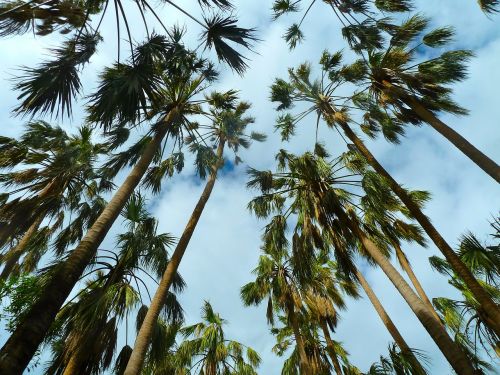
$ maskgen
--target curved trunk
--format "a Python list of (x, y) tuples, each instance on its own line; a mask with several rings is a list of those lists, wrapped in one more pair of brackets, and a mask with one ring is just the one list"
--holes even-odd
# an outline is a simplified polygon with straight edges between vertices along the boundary
[(336, 375), (343, 375), (341, 367), (335, 350), (335, 346), (333, 341), (331, 338), (326, 322), (322, 319), (320, 321), (320, 325), (323, 332), (323, 334), (327, 344), (327, 350), (335, 370)]
[(400, 264), (404, 270), (408, 275), (410, 280), (416, 291), (422, 300), (428, 307), (435, 318), (440, 322), (442, 321), (439, 316), (436, 312), (431, 302), (413, 271), (413, 270), (405, 254), (401, 248), (398, 243), (393, 243), (394, 247), (396, 251), (396, 255), (398, 260)]
[(340, 122), (339, 124), (346, 135), (354, 144), (359, 151), (366, 159), (376, 172), (385, 178), (394, 192), (401, 200), (410, 212), (444, 256), (450, 265), (457, 274), (464, 282), (476, 299), (482, 306), (487, 316), (486, 324), (500, 336), (500, 310), (488, 294), (475, 278), (471, 272), (437, 230), (415, 202), (414, 202), (405, 189), (401, 187), (385, 169), (380, 164), (377, 160), (366, 147), (362, 141), (345, 122)]
[(365, 292), (380, 318), (390, 334), (393, 339), (398, 346), (402, 353), (407, 353), (414, 362), (414, 366), (420, 373), (415, 375), (425, 375), (426, 373), (422, 366), (418, 360), (413, 354), (410, 348), (402, 336), (390, 317), (378, 298), (372, 289), (367, 281), (359, 270), (356, 270), (356, 276), (359, 281), (361, 286)]
[(434, 317), (427, 307), (420, 299), (386, 257), (374, 243), (368, 238), (364, 234), (359, 227), (338, 205), (336, 213), (340, 221), (349, 228), (352, 233), (358, 238), (365, 249), (372, 258), (387, 276), (405, 300), (446, 358), (458, 375), (471, 375), (475, 374), (474, 369), (466, 356), (454, 341), (450, 338), (445, 329)]
[(20, 241), (13, 248), (9, 250), (6, 262), (4, 263), (4, 267), (0, 275), (0, 280), (6, 280), (11, 274), (15, 266), (23, 254), (25, 249), (33, 235), (36, 233), (44, 218), (43, 216), (39, 216), (35, 221), (24, 234)]
[(14, 375), (21, 374), (26, 367), (44, 338), (55, 318), (57, 313), (81, 276), (85, 268), (95, 255), (99, 246), (147, 170), (156, 153), (160, 147), (168, 129), (177, 116), (177, 110), (173, 108), (165, 118), (162, 125), (145, 148), (139, 160), (134, 166), (125, 180), (79, 244), (63, 262), (56, 267), (54, 273), (37, 300), (19, 323), (11, 336), (0, 351), (0, 373)]
[(164, 273), (136, 338), (133, 350), (124, 373), (124, 375), (138, 374), (141, 372), (147, 351), (150, 343), (154, 328), (168, 292), (190, 240), (206, 204), (209, 199), (212, 192), (223, 155), (224, 145), (225, 141), (221, 140), (218, 146), (217, 153), (217, 164), (212, 171), (210, 175), (203, 191), (197, 203), (178, 243)]
[(313, 375), (313, 374), (310, 368), (309, 361), (307, 355), (305, 351), (305, 347), (303, 339), (300, 330), (296, 314), (293, 305), (288, 307), (288, 317), (293, 330), (296, 342), (297, 349), (299, 356), (301, 375)]
[(500, 183), (500, 166), (469, 142), (457, 132), (436, 117), (433, 113), (428, 110), (415, 98), (411, 96), (405, 95), (401, 98), (417, 115), (434, 129), (442, 135), (478, 166), (485, 172), (498, 182)]

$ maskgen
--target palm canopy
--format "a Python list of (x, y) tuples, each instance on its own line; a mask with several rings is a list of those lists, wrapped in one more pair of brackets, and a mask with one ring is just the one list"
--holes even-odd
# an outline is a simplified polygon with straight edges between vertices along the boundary
[(227, 322), (217, 313), (213, 309), (210, 303), (205, 301), (202, 308), (202, 317), (203, 321), (192, 325), (183, 327), (180, 332), (186, 339), (180, 344), (176, 353), (176, 359), (181, 366), (186, 366), (190, 368), (189, 373), (197, 373), (207, 375), (213, 375), (222, 374), (226, 375), (237, 374), (245, 375), (256, 374), (256, 370), (259, 365), (261, 360), (258, 354), (252, 349), (236, 341), (226, 339), (223, 327)]
[[(34, 68), (24, 68), (24, 74), (18, 77), (15, 87), (20, 93), (18, 99), (22, 100), (15, 112), (22, 115), (48, 114), (57, 116), (66, 114), (71, 115), (72, 102), (82, 93), (82, 84), (80, 80), (81, 71), (95, 53), (102, 39), (99, 33), (102, 21), (108, 11), (109, 0), (100, 0), (83, 3), (71, 0), (59, 1), (5, 1), (0, 4), (0, 36), (27, 32), (31, 26), (37, 29), (39, 34), (48, 34), (60, 28), (68, 36), (59, 47), (52, 49), (53, 58), (40, 64)], [(165, 4), (182, 12), (202, 27), (201, 42), (205, 49), (214, 49), (219, 60), (225, 63), (241, 75), (247, 67), (244, 57), (234, 46), (250, 49), (252, 42), (256, 41), (255, 30), (237, 26), (237, 19), (226, 11), (233, 9), (229, 1), (199, 1), (202, 9), (218, 7), (218, 13), (203, 11), (202, 19), (197, 19), (172, 1), (166, 0)], [(167, 38), (175, 38), (176, 32), (168, 29), (163, 23), (153, 6), (147, 1), (134, 1), (136, 7), (125, 6), (121, 0), (115, 0), (114, 5), (116, 18), (118, 54), (118, 61), (115, 67), (120, 67), (121, 71), (133, 69), (137, 74), (149, 67), (150, 62), (141, 60), (134, 50), (132, 25), (137, 27), (141, 23), (131, 24), (126, 19), (135, 13), (141, 15), (148, 40), (161, 37), (148, 29), (148, 25), (157, 21)], [(132, 63), (121, 66), (120, 49), (121, 35), (120, 30), (121, 21), (124, 22)], [(153, 20), (146, 19), (147, 13), (152, 16)]]
[(97, 174), (95, 169), (100, 158), (109, 151), (107, 144), (93, 142), (93, 131), (88, 127), (81, 127), (76, 135), (70, 135), (60, 128), (41, 121), (27, 123), (26, 130), (19, 140), (6, 137), (0, 138), (1, 167), (8, 170), (0, 174), (0, 182), (8, 193), (4, 193), (5, 201), (0, 210), (0, 219), (8, 224), (2, 228), (2, 240), (22, 234), (39, 218), (55, 219), (51, 226), (55, 229), (63, 224), (65, 210), (76, 210), (84, 201), (94, 199), (100, 193), (108, 190), (113, 186), (110, 181)]
[[(361, 57), (352, 64), (342, 65), (343, 54), (339, 52), (334, 53), (324, 52), (320, 60), (321, 79), (311, 79), (312, 67), (308, 64), (303, 64), (295, 69), (289, 69), (289, 80), (276, 79), (272, 87), (271, 99), (279, 104), (277, 110), (285, 110), (300, 102), (310, 103), (308, 110), (296, 115), (283, 115), (277, 125), (282, 129), (284, 137), (293, 134), (293, 126), (306, 114), (315, 113), (332, 126), (337, 121), (347, 121), (357, 123), (365, 133), (373, 137), (381, 133), (390, 142), (399, 142), (399, 137), (404, 134), (405, 123), (418, 124), (423, 121), (407, 107), (404, 100), (408, 95), (417, 98), (432, 112), (442, 111), (465, 115), (466, 111), (453, 102), (450, 97), (451, 89), (447, 86), (466, 77), (464, 64), (471, 56), (471, 52), (463, 50), (449, 51), (437, 56), (432, 50), (447, 44), (453, 36), (452, 28), (439, 28), (423, 34), (429, 21), (417, 14), (395, 29), (385, 48), (371, 49), (360, 51)], [(357, 121), (348, 114), (352, 110), (361, 117)], [(426, 55), (436, 56), (426, 61), (419, 58)], [(427, 53), (419, 54), (423, 48), (432, 49)]]
[[(62, 373), (69, 368), (83, 374), (97, 374), (111, 366), (114, 357), (120, 328), (129, 329), (122, 324), (133, 311), (138, 309), (138, 316), (144, 315), (145, 303), (144, 297), (150, 294), (147, 284), (148, 279), (157, 282), (168, 261), (168, 249), (174, 242), (174, 238), (165, 233), (157, 234), (157, 221), (149, 215), (145, 207), (146, 201), (138, 192), (128, 202), (122, 213), (125, 220), (124, 224), (128, 231), (117, 236), (117, 249), (113, 251), (101, 249), (94, 262), (89, 267), (89, 272), (81, 278), (87, 282), (81, 291), (62, 308), (57, 317), (53, 327), (53, 332), (47, 340), (52, 344), (53, 353), (51, 364), (47, 370), (51, 373)], [(174, 293), (168, 293), (163, 310), (163, 318), (173, 325), (183, 322), (183, 311)], [(173, 283), (175, 292), (181, 292), (185, 285), (181, 277), (177, 274)]]

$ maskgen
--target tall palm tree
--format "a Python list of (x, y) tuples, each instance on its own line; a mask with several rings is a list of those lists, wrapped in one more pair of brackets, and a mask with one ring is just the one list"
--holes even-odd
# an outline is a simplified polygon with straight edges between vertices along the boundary
[(361, 90), (367, 88), (375, 104), (388, 111), (401, 123), (419, 124), (424, 121), (443, 136), (493, 178), (500, 183), (500, 166), (480, 151), (459, 134), (437, 117), (437, 112), (446, 112), (465, 115), (466, 111), (451, 100), (449, 84), (463, 80), (466, 76), (465, 63), (472, 54), (470, 51), (460, 50), (448, 51), (432, 59), (418, 62), (415, 45), (432, 48), (443, 48), (453, 36), (452, 28), (439, 28), (424, 34), (429, 21), (417, 14), (402, 24), (396, 31), (384, 49), (372, 49), (367, 51), (362, 60), (358, 60), (358, 73), (364, 73), (353, 79), (361, 86)]
[(256, 370), (261, 361), (260, 356), (251, 348), (236, 341), (226, 339), (223, 327), (227, 322), (217, 313), (213, 309), (210, 303), (205, 301), (202, 308), (202, 321), (192, 325), (181, 328), (180, 333), (184, 336), (185, 340), (179, 345), (176, 355), (178, 361), (181, 365), (185, 365), (190, 368), (189, 372), (196, 372), (200, 374), (212, 375), (223, 374), (257, 374)]
[[(150, 216), (145, 209), (146, 202), (140, 194), (134, 194), (122, 212), (128, 231), (118, 236), (116, 251), (101, 250), (86, 277), (86, 286), (68, 303), (59, 312), (53, 329), (55, 337), (51, 339), (53, 350), (52, 362), (47, 371), (56, 374), (98, 374), (110, 366), (116, 349), (117, 333), (121, 324), (140, 303), (149, 292), (145, 281), (146, 277), (155, 281), (168, 261), (168, 248), (173, 245), (174, 239), (166, 233), (160, 234), (156, 233), (157, 221)], [(182, 310), (174, 294), (170, 293), (165, 300), (164, 311), (170, 322), (174, 324), (182, 322), (183, 316)], [(182, 279), (176, 274), (175, 291), (181, 291), (184, 286)], [(95, 275), (91, 279), (88, 274)]]
[[(285, 221), (281, 226), (273, 228), (284, 236), (283, 231), (287, 224), (283, 214), (297, 212), (302, 221), (306, 215), (311, 215), (314, 220), (325, 229), (334, 233), (340, 234), (347, 240), (343, 243), (359, 243), (362, 251), (383, 270), (436, 343), (457, 373), (474, 374), (473, 369), (467, 358), (457, 345), (450, 338), (442, 325), (437, 321), (429, 310), (389, 261), (383, 252), (368, 236), (362, 229), (350, 202), (350, 193), (337, 187), (342, 185), (342, 178), (337, 179), (332, 166), (322, 158), (307, 153), (297, 157), (288, 153), (285, 170), (277, 173), (252, 171), (253, 179), (249, 182), (250, 186), (260, 186), (267, 202), (258, 202), (263, 213), (267, 207), (267, 213), (276, 212), (275, 218), (280, 218)], [(282, 203), (278, 206), (272, 207), (269, 203), (273, 199)], [(287, 196), (290, 204), (286, 206)], [(272, 196), (281, 196), (280, 200)]]
[[(63, 224), (65, 210), (71, 210), (82, 201), (110, 188), (111, 184), (95, 172), (97, 159), (109, 151), (106, 143), (93, 143), (92, 139), (93, 131), (88, 127), (81, 127), (76, 135), (70, 135), (58, 127), (54, 127), (42, 121), (28, 123), (26, 131), (19, 140), (5, 137), (0, 138), (2, 158), (0, 165), (4, 168), (16, 168), (15, 171), (0, 174), (0, 181), (8, 189), (10, 198), (0, 209), (0, 217), (10, 224), (2, 228), (2, 238), (18, 237), (17, 243), (8, 250), (3, 257), (4, 267), (0, 278), (5, 279), (9, 276), (35, 237), (39, 237), (35, 247), (42, 247), (41, 242)], [(39, 230), (41, 224), (46, 219), (54, 222), (50, 225), (51, 229)]]
[[(406, 207), (411, 215), (419, 224), (453, 268), (461, 277), (480, 304), (484, 306), (487, 317), (488, 325), (500, 334), (500, 310), (463, 262), (456, 254), (423, 212), (419, 204), (419, 197), (411, 193), (402, 187), (377, 160), (364, 143), (352, 129), (350, 125), (354, 120), (349, 116), (349, 106), (344, 105), (345, 97), (339, 97), (333, 94), (336, 87), (346, 80), (353, 76), (359, 75), (358, 69), (361, 64), (355, 64), (345, 67), (339, 68), (342, 57), (340, 53), (330, 54), (325, 52), (321, 58), (322, 72), (322, 80), (311, 81), (311, 68), (308, 64), (304, 64), (295, 69), (289, 69), (290, 82), (278, 78), (273, 85), (271, 97), (273, 101), (279, 102), (278, 110), (290, 109), (295, 103), (303, 102), (309, 105), (307, 109), (295, 115), (289, 113), (281, 114), (278, 118), (277, 128), (281, 131), (282, 138), (286, 140), (293, 136), (297, 123), (312, 112), (317, 114), (316, 130), (322, 118), (330, 128), (340, 129), (352, 143), (354, 148), (362, 155), (365, 160), (377, 173), (383, 177), (388, 185)], [(378, 111), (384, 119), (381, 124), (389, 125), (381, 127), (387, 139), (396, 139), (400, 128), (384, 112)], [(360, 71), (365, 72), (361, 65)]]
[[(181, 236), (170, 261), (165, 270), (162, 278), (135, 342), (133, 351), (128, 365), (125, 374), (136, 374), (141, 370), (154, 327), (165, 298), (195, 229), (214, 187), (219, 169), (223, 166), (223, 153), (226, 145), (236, 153), (240, 147), (249, 147), (251, 139), (261, 141), (266, 138), (261, 134), (253, 132), (249, 135), (245, 134), (246, 127), (254, 121), (254, 119), (244, 115), (251, 105), (244, 102), (236, 103), (236, 97), (225, 98), (216, 92), (209, 96), (209, 101), (213, 103), (224, 101), (216, 104), (221, 107), (213, 111), (214, 118), (213, 123), (205, 127), (199, 126), (200, 130), (207, 130), (202, 138), (212, 138), (216, 149), (215, 158), (209, 153), (213, 165), (208, 167), (211, 171), (204, 189)], [(198, 172), (204, 176), (207, 163), (198, 163)], [(200, 145), (193, 144), (196, 149)]]
[[(267, 308), (266, 315), (269, 324), (274, 325), (274, 316), (277, 311), (281, 311), (285, 314), (287, 321), (287, 325), (291, 327), (296, 344), (299, 359), (300, 367), (302, 373), (308, 375), (312, 374), (312, 368), (305, 350), (304, 336), (300, 329), (298, 312), (302, 306), (302, 299), (300, 296), (300, 283), (293, 271), (291, 265), (290, 260), (285, 252), (275, 248), (274, 251), (268, 248), (265, 254), (260, 256), (258, 266), (252, 271), (256, 276), (255, 281), (248, 283), (241, 288), (241, 298), (246, 306), (254, 305), (258, 305), (267, 299)], [(281, 246), (275, 243), (274, 246)]]
[(91, 120), (108, 129), (115, 120), (125, 124), (134, 124), (140, 115), (141, 108), (148, 106), (147, 118), (152, 124), (149, 135), (143, 138), (142, 148), (137, 158), (129, 162), (136, 162), (125, 180), (115, 193), (100, 215), (78, 245), (65, 260), (58, 265), (37, 301), (27, 313), (0, 352), (0, 370), (9, 373), (19, 373), (24, 369), (42, 341), (58, 311), (96, 252), (98, 247), (153, 161), (157, 156), (167, 135), (177, 138), (181, 145), (183, 132), (190, 133), (192, 124), (188, 119), (189, 115), (203, 113), (200, 103), (195, 97), (207, 87), (207, 63), (200, 60), (181, 45), (179, 39), (170, 40), (156, 38), (136, 48), (135, 64), (130, 65), (120, 64), (106, 70), (98, 90), (92, 97), (89, 110)]

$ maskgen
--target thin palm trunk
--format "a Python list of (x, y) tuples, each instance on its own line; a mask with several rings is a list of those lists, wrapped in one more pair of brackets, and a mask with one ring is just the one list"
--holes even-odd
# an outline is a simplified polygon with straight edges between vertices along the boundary
[(326, 341), (327, 347), (327, 351), (329, 355), (337, 375), (343, 375), (342, 370), (340, 364), (338, 360), (337, 354), (335, 350), (335, 345), (332, 339), (331, 338), (329, 330), (326, 323), (324, 319), (320, 319), (320, 325), (323, 332), (324, 337)]
[(494, 330), (496, 334), (500, 336), (500, 310), (488, 294), (475, 278), (471, 272), (437, 230), (415, 202), (414, 202), (405, 189), (401, 187), (387, 171), (382, 166), (366, 147), (363, 142), (344, 121), (339, 124), (346, 135), (354, 144), (359, 151), (373, 168), (378, 173), (385, 178), (391, 188), (406, 206), (410, 212), (444, 256), (452, 268), (463, 281), (468, 288), (485, 311), (486, 322), (490, 328)]
[(36, 233), (44, 218), (41, 214), (33, 223), (14, 247), (10, 249), (7, 255), (7, 259), (4, 265), (4, 267), (0, 275), (0, 280), (6, 280), (11, 274), (15, 266), (24, 253), (26, 247), (33, 236)]
[(406, 105), (407, 105), (423, 120), (455, 146), (485, 172), (498, 182), (500, 183), (500, 166), (469, 142), (461, 135), (439, 119), (431, 112), (427, 109), (415, 98), (409, 95), (404, 95), (402, 98)]
[(413, 354), (410, 348), (397, 328), (385, 309), (369, 284), (360, 271), (356, 269), (356, 276), (359, 281), (361, 286), (365, 292), (380, 318), (387, 329), (391, 336), (402, 352), (406, 354), (412, 356), (410, 357), (414, 364), (420, 373), (415, 375), (425, 375), (426, 373), (422, 366), (418, 360)]
[(305, 351), (305, 347), (304, 343), (303, 338), (300, 331), (299, 325), (293, 304), (294, 303), (289, 303), (288, 312), (288, 317), (295, 337), (297, 350), (299, 355), (299, 359), (301, 372), (302, 375), (313, 375), (311, 369), (307, 355)]
[(125, 370), (124, 375), (140, 374), (157, 320), (175, 275), (192, 236), (206, 204), (209, 199), (216, 181), (217, 175), (223, 155), (225, 141), (221, 140), (218, 146), (217, 153), (217, 163), (214, 167), (210, 175), (203, 191), (197, 203), (178, 243), (164, 273), (157, 290), (152, 300), (149, 308), (136, 338), (134, 347)]
[(423, 288), (418, 279), (414, 273), (412, 268), (405, 254), (401, 248), (398, 243), (394, 243), (394, 247), (396, 251), (396, 255), (398, 260), (400, 264), (404, 270), (408, 275), (410, 280), (416, 291), (422, 300), (428, 307), (436, 319), (441, 322), (441, 321), (432, 304), (426, 293)]
[(144, 150), (142, 155), (120, 187), (115, 193), (103, 211), (75, 249), (71, 253), (66, 260), (56, 266), (50, 279), (37, 300), (19, 323), (16, 329), (0, 351), (0, 373), (12, 375), (22, 374), (48, 331), (62, 305), (81, 276), (85, 268), (95, 255), (98, 247), (104, 239), (111, 227), (144, 175), (158, 150), (169, 128), (178, 115), (177, 109), (172, 109), (166, 117), (156, 133)]
[(66, 366), (62, 375), (77, 375), (81, 373), (81, 363), (82, 361), (80, 357), (81, 357), (80, 351), (77, 349), (75, 353), (71, 356)]
[(434, 317), (427, 307), (422, 301), (376, 245), (364, 234), (356, 223), (341, 209), (339, 205), (336, 211), (339, 220), (350, 229), (353, 234), (358, 238), (365, 249), (372, 258), (379, 266), (400, 293), (439, 348), (458, 375), (471, 375), (475, 373), (474, 369), (466, 356), (454, 341), (450, 338), (445, 329)]

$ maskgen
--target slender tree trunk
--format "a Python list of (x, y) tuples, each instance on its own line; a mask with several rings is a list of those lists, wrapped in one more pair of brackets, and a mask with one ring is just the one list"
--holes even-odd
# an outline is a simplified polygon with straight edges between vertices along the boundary
[(293, 305), (288, 307), (288, 317), (293, 330), (296, 342), (297, 349), (299, 356), (301, 375), (313, 375), (311, 369), (307, 355), (305, 351), (305, 347), (302, 335), (301, 334), (295, 311)]
[(386, 257), (380, 250), (361, 230), (355, 221), (348, 217), (341, 207), (339, 203), (336, 213), (340, 221), (345, 224), (360, 241), (362, 245), (391, 281), (410, 307), (458, 375), (471, 375), (475, 374), (474, 369), (466, 356), (454, 341), (450, 338), (445, 329), (434, 317), (427, 307), (420, 299)]
[(426, 373), (422, 366), (418, 360), (413, 354), (410, 348), (395, 325), (385, 309), (367, 281), (359, 270), (356, 270), (356, 275), (362, 287), (383, 323), (387, 329), (391, 336), (398, 346), (400, 350), (410, 356), (410, 357), (414, 362), (415, 367), (421, 372), (415, 375), (425, 375)]
[(485, 172), (498, 182), (500, 183), (500, 166), (469, 142), (461, 135), (439, 119), (431, 112), (427, 109), (415, 98), (409, 95), (404, 95), (402, 98), (405, 104), (409, 106), (416, 114), (449, 141)]
[(440, 322), (442, 322), (435, 310), (431, 302), (423, 288), (418, 279), (414, 273), (412, 268), (405, 254), (401, 248), (398, 243), (393, 243), (396, 253), (397, 258), (400, 264), (409, 277), (411, 282), (415, 289), (418, 294), (422, 300), (429, 308), (434, 317)]
[(5, 263), (4, 262), (4, 267), (0, 276), (0, 280), (6, 280), (10, 276), (12, 272), (14, 267), (24, 253), (25, 249), (33, 235), (36, 233), (44, 218), (41, 214), (24, 234), (18, 243), (12, 248), (11, 248), (7, 254), (7, 259)]
[(81, 276), (85, 268), (95, 255), (98, 247), (101, 243), (128, 200), (143, 177), (161, 144), (171, 124), (177, 117), (178, 113), (177, 109), (173, 109), (168, 114), (154, 136), (144, 150), (142, 155), (120, 187), (79, 244), (64, 261), (55, 268), (52, 276), (37, 300), (19, 323), (11, 336), (0, 351), (0, 374), (20, 375), (26, 367), (44, 338), (54, 320), (57, 313)]
[(71, 356), (66, 366), (62, 375), (76, 375), (80, 374), (82, 369), (81, 366), (81, 360), (80, 358), (81, 356), (78, 349), (76, 349), (75, 353)]
[(366, 159), (376, 172), (385, 178), (394, 192), (406, 206), (410, 212), (444, 256), (450, 265), (457, 274), (464, 282), (476, 299), (482, 306), (486, 314), (486, 322), (490, 328), (494, 330), (496, 334), (500, 336), (500, 310), (488, 294), (475, 278), (467, 266), (462, 261), (433, 225), (429, 219), (412, 199), (404, 188), (402, 188), (382, 166), (366, 147), (362, 141), (345, 122), (339, 122), (339, 124), (346, 135), (354, 144), (359, 151)]
[(225, 141), (221, 140), (218, 146), (217, 153), (217, 163), (214, 167), (210, 175), (203, 191), (196, 205), (179, 241), (169, 262), (158, 287), (136, 338), (133, 350), (124, 373), (124, 375), (140, 374), (157, 320), (172, 282), (198, 222), (206, 204), (209, 199), (216, 181), (217, 175), (223, 156)]
[(320, 321), (320, 325), (327, 344), (327, 350), (330, 357), (336, 373), (338, 375), (343, 375), (342, 370), (340, 364), (338, 360), (337, 354), (335, 350), (335, 345), (332, 339), (331, 338), (326, 322), (322, 319)]

